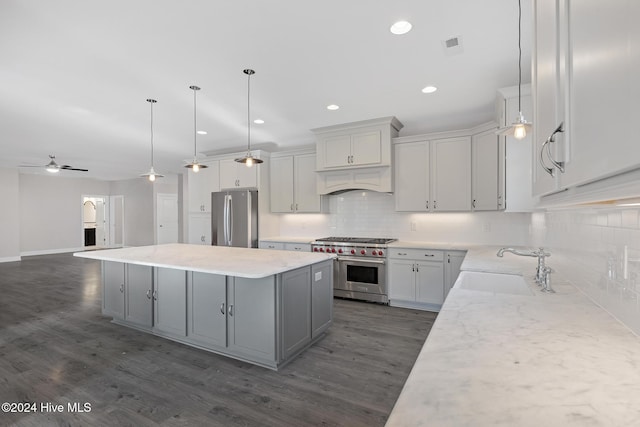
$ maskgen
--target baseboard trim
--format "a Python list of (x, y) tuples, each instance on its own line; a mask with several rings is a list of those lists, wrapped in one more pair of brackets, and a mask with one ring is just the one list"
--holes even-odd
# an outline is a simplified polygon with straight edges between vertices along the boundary
[(78, 247), (76, 248), (67, 248), (53, 249), (45, 250), (31, 251), (21, 252), (20, 255), (25, 257), (28, 256), (46, 255), (55, 254), (84, 251), (84, 247)]
[(12, 257), (0, 257), (0, 263), (11, 262), (21, 261), (21, 256), (16, 256)]

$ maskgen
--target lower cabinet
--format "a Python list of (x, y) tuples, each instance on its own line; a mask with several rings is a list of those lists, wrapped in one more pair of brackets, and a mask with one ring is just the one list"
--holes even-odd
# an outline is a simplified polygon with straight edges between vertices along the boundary
[(188, 272), (189, 280), (187, 294), (187, 314), (188, 337), (197, 344), (206, 347), (227, 347), (227, 319), (226, 286), (226, 276), (196, 272)]
[(389, 248), (388, 272), (389, 294), (389, 304), (393, 306), (426, 310), (431, 311), (439, 311), (444, 301), (445, 294), (444, 253), (440, 251), (413, 249)]
[(117, 262), (102, 261), (103, 288), (102, 291), (102, 314), (121, 320), (124, 319), (125, 301), (125, 264)]
[(278, 369), (319, 338), (332, 323), (333, 287), (333, 259), (264, 278), (254, 279), (203, 273), (167, 268), (103, 261), (103, 314), (113, 317), (117, 323), (272, 369)]
[(455, 283), (459, 275), (461, 266), (467, 251), (447, 251), (445, 255), (445, 298)]
[(155, 275), (153, 295), (154, 315), (153, 327), (156, 331), (178, 337), (185, 337), (187, 334), (187, 319), (186, 315), (187, 301), (187, 285), (186, 280), (187, 272), (183, 270), (178, 270), (167, 268), (155, 268)]
[(124, 321), (143, 328), (151, 328), (153, 321), (152, 287), (153, 282), (152, 277), (153, 276), (152, 267), (132, 264), (125, 264), (125, 308)]

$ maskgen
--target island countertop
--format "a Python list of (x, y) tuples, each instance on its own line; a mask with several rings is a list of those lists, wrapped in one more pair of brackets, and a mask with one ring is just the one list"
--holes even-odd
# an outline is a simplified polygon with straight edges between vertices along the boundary
[(172, 243), (168, 244), (79, 252), (73, 253), (76, 257), (168, 268), (247, 278), (263, 278), (327, 260), (335, 257), (335, 255), (327, 254), (274, 250), (264, 250), (252, 248), (243, 248)]

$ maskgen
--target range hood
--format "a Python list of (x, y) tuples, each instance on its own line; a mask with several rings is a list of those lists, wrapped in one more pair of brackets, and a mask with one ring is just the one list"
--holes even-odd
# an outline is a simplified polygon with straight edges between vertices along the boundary
[(322, 195), (331, 194), (337, 194), (354, 190), (363, 190), (389, 193), (393, 192), (393, 183), (392, 179), (393, 175), (391, 166), (383, 166), (379, 167), (374, 167), (317, 172), (317, 185), (318, 193)]

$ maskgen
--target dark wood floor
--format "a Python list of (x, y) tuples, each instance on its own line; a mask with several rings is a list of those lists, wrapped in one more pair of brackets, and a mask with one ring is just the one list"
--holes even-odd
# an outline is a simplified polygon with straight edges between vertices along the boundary
[[(153, 425), (180, 426), (383, 426), (435, 319), (435, 313), (401, 309), (367, 303), (335, 299), (334, 323), (324, 338), (278, 372), (237, 361), (112, 324), (100, 314), (101, 288), (99, 262), (60, 254), (25, 258), (19, 262), (0, 264), (0, 402), (30, 402), (38, 404), (38, 414), (0, 413), (0, 425), (35, 426), (58, 425), (142, 426)], [(91, 412), (67, 413), (68, 402), (91, 403)], [(42, 413), (40, 405), (47, 402), (64, 405), (65, 413)]]

